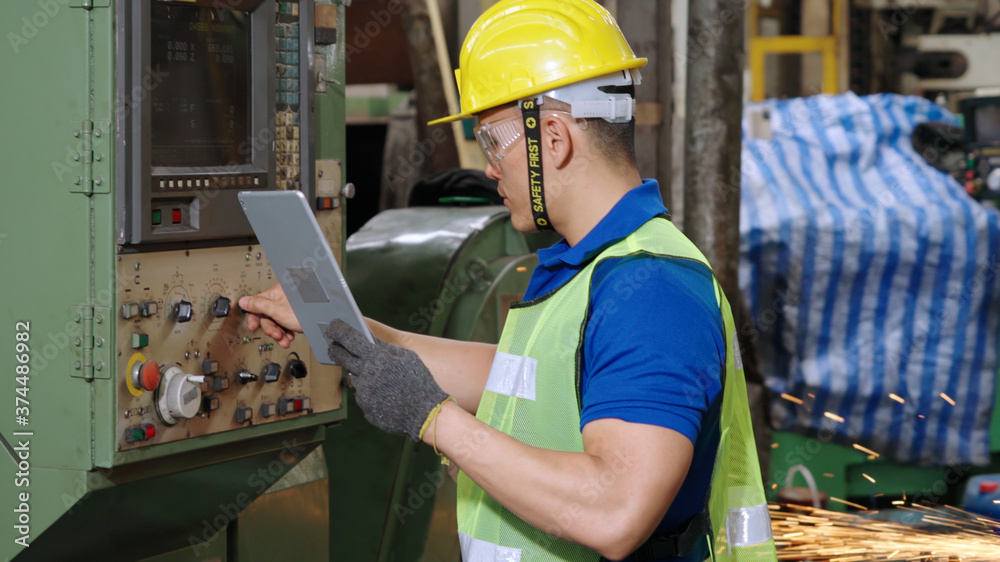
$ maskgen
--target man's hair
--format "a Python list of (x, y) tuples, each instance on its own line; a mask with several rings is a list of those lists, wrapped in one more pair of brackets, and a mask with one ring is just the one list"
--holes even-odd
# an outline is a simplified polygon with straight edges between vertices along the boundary
[[(626, 123), (611, 123), (602, 118), (593, 118), (585, 119), (586, 124), (585, 131), (590, 137), (597, 150), (601, 152), (609, 163), (615, 166), (621, 166), (626, 165), (635, 166), (637, 162), (635, 151), (635, 117)], [(546, 96), (542, 108), (561, 110), (569, 112), (571, 108), (568, 103)], [(634, 85), (621, 88), (622, 93), (628, 93), (634, 97)]]

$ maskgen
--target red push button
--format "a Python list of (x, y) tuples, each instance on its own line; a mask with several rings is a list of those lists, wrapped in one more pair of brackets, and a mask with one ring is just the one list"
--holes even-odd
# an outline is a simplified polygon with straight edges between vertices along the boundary
[(180, 224), (182, 221), (182, 213), (180, 209), (172, 209), (172, 224)]
[(145, 429), (145, 439), (151, 439), (156, 436), (155, 426), (151, 425), (147, 425)]
[(316, 202), (317, 210), (328, 210), (333, 209), (333, 198), (329, 197), (317, 197)]
[(1000, 489), (1000, 483), (992, 481), (982, 481), (979, 486), (981, 493), (987, 494), (992, 493)]
[(154, 391), (159, 385), (161, 376), (159, 366), (155, 360), (148, 361), (142, 366), (139, 379), (142, 388), (148, 391)]
[(301, 411), (303, 403), (301, 399), (295, 399), (294, 404), (294, 410), (297, 411)]

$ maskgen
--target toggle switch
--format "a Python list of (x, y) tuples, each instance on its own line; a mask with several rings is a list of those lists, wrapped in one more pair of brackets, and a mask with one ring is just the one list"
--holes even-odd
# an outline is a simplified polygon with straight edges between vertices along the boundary
[(212, 387), (213, 391), (218, 392), (226, 390), (230, 387), (230, 382), (228, 378), (224, 376), (214, 376), (212, 382)]
[(145, 317), (149, 317), (157, 314), (158, 310), (158, 305), (156, 301), (143, 301), (140, 305), (140, 312), (141, 316)]
[(202, 410), (206, 412), (210, 412), (218, 409), (220, 404), (218, 396), (204, 396), (202, 404)]
[(241, 424), (251, 420), (253, 413), (252, 408), (248, 406), (237, 406), (235, 414), (235, 419), (236, 423)]
[(123, 318), (127, 320), (139, 314), (139, 307), (138, 303), (130, 302), (123, 304), (121, 310), (121, 314)]
[(205, 375), (213, 375), (218, 372), (219, 368), (219, 362), (216, 360), (207, 359), (202, 362), (202, 373)]
[(264, 366), (262, 370), (262, 374), (264, 382), (269, 383), (276, 382), (279, 380), (281, 373), (281, 367), (279, 364), (271, 362)]
[(241, 384), (245, 384), (256, 381), (258, 380), (258, 376), (249, 371), (245, 369), (241, 369), (237, 374), (237, 378)]

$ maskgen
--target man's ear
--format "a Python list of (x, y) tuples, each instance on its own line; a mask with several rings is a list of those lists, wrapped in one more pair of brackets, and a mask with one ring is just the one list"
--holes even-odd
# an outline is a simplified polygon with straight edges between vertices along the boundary
[(551, 159), (551, 164), (560, 170), (568, 164), (574, 152), (574, 139), (565, 120), (553, 114), (543, 114), (542, 119), (542, 129), (545, 134), (542, 138), (548, 153), (546, 157)]

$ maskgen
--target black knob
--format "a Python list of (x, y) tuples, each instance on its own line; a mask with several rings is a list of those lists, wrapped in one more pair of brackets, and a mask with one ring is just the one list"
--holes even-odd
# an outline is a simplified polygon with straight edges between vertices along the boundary
[(182, 300), (174, 306), (174, 312), (177, 322), (181, 323), (191, 321), (193, 314), (193, 309), (191, 303), (187, 301)]
[(245, 369), (241, 369), (237, 374), (237, 378), (241, 384), (246, 384), (258, 380), (258, 376), (249, 371)]
[(279, 364), (271, 362), (264, 366), (262, 370), (262, 374), (263, 378), (266, 383), (270, 383), (278, 381), (281, 374), (281, 367)]
[(306, 377), (308, 373), (306, 363), (299, 359), (292, 359), (288, 365), (288, 370), (291, 376), (297, 379), (300, 379)]
[(214, 302), (212, 311), (215, 317), (219, 318), (228, 316), (231, 308), (231, 302), (229, 298), (219, 296)]

